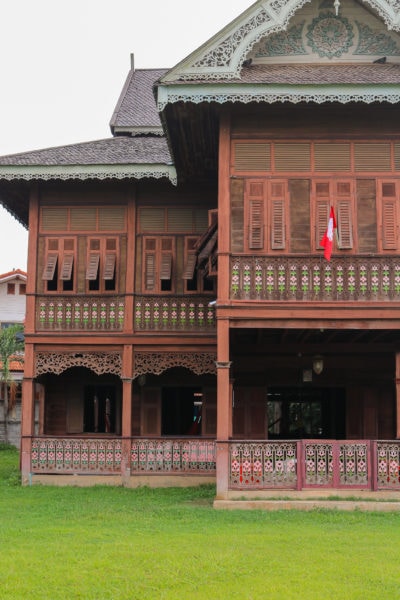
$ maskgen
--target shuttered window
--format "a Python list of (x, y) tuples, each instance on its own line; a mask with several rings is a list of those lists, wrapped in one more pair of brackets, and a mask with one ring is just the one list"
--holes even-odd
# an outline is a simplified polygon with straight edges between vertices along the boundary
[(264, 189), (265, 183), (262, 181), (256, 181), (250, 180), (247, 182), (246, 193), (247, 215), (247, 224), (248, 236), (247, 245), (249, 250), (262, 250), (264, 247)]
[(352, 219), (352, 207), (350, 199), (338, 199), (336, 207), (337, 215), (337, 220), (338, 242), (339, 248), (344, 249), (351, 249), (353, 246)]
[(270, 194), (271, 198), (271, 249), (276, 250), (281, 250), (285, 249), (286, 243), (286, 209), (285, 186), (285, 182), (271, 182), (271, 190)]
[(173, 238), (159, 237), (147, 237), (143, 239), (143, 266), (144, 264), (143, 287), (144, 291), (157, 293), (163, 291), (168, 292), (172, 291), (172, 272), (174, 252), (174, 242)]
[(354, 143), (354, 167), (357, 172), (391, 171), (391, 147), (390, 143)]
[(103, 279), (106, 280), (113, 280), (114, 278), (115, 269), (116, 261), (116, 255), (113, 253), (108, 253), (105, 257), (105, 261), (103, 275)]
[(275, 161), (275, 170), (280, 172), (285, 171), (302, 172), (311, 170), (311, 143), (275, 143), (274, 147), (275, 155), (274, 157)]
[(331, 189), (330, 182), (315, 182), (315, 196), (316, 200), (315, 209), (315, 245), (316, 249), (322, 249), (321, 241), (326, 231), (328, 223), (331, 199)]
[(48, 254), (47, 257), (45, 267), (43, 273), (43, 277), (42, 275), (43, 280), (49, 281), (53, 280), (55, 273), (57, 263), (58, 259), (58, 254)]
[(155, 267), (156, 259), (155, 254), (146, 253), (145, 258), (145, 287), (146, 291), (155, 291), (155, 284), (156, 280), (155, 275)]
[(169, 253), (162, 253), (161, 258), (160, 279), (163, 280), (169, 280), (171, 279), (172, 267), (172, 255)]
[(86, 272), (86, 279), (92, 281), (97, 279), (100, 259), (100, 255), (97, 253), (90, 253), (89, 255), (87, 267)]
[(351, 148), (350, 143), (314, 143), (314, 168), (316, 172), (350, 171), (351, 167)]
[(194, 276), (197, 259), (197, 258), (196, 254), (192, 253), (187, 258), (184, 269), (183, 275), (183, 279), (188, 280), (192, 280)]
[(72, 280), (71, 279), (74, 259), (74, 255), (72, 254), (64, 254), (61, 269), (60, 279), (64, 281)]
[(382, 250), (397, 250), (397, 209), (396, 186), (396, 182), (380, 182), (381, 194), (382, 216)]
[(83, 231), (81, 232), (111, 231), (116, 231), (121, 232), (126, 230), (127, 223), (126, 214), (126, 206), (120, 205), (104, 206), (97, 207), (92, 205), (90, 206), (77, 206), (43, 207), (41, 210), (40, 229), (44, 232), (49, 231), (58, 231), (62, 233)]

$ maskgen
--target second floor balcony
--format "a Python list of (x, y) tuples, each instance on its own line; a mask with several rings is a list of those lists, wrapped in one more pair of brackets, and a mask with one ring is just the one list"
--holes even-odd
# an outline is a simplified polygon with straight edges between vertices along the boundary
[(230, 272), (230, 295), (232, 300), (286, 301), (351, 302), (377, 302), (400, 301), (400, 256), (391, 255), (379, 256), (348, 256), (333, 257), (329, 262), (321, 256), (251, 256), (237, 255), (231, 257)]

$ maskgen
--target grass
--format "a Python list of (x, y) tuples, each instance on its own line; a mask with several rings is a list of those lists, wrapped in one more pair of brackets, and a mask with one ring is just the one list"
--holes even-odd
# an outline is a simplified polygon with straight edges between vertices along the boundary
[(391, 600), (400, 599), (400, 513), (339, 512), (331, 510), (266, 512), (260, 511), (217, 511), (212, 508), (214, 487), (156, 490), (145, 488), (133, 490), (115, 487), (65, 488), (38, 486), (23, 488), (18, 485), (18, 452), (0, 444), (0, 600), (38, 599), (133, 600), (198, 600), (293, 600)]

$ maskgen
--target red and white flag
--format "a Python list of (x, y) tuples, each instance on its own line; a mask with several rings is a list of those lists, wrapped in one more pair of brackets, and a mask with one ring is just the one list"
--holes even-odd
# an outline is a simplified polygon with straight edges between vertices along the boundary
[(320, 245), (324, 247), (324, 256), (326, 260), (330, 261), (332, 252), (333, 242), (333, 237), (334, 231), (337, 227), (334, 211), (333, 207), (331, 207), (327, 230), (326, 230), (324, 235), (320, 243)]

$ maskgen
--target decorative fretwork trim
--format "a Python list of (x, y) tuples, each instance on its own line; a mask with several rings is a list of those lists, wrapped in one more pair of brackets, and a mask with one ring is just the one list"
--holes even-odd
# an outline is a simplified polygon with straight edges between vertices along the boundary
[[(222, 34), (217, 34), (209, 43), (194, 53), (179, 65), (167, 73), (162, 80), (165, 84), (169, 81), (194, 79), (199, 80), (233, 79), (239, 77), (243, 62), (253, 48), (262, 38), (286, 29), (292, 16), (311, 0), (267, 0), (256, 3), (251, 11), (246, 11), (243, 16), (243, 20), (236, 19)], [(362, 0), (365, 4), (369, 4), (381, 17), (389, 30), (400, 31), (400, 0)]]
[(181, 367), (186, 368), (198, 375), (207, 374), (216, 374), (216, 368), (215, 364), (216, 358), (216, 354), (212, 353), (173, 353), (139, 352), (135, 354), (135, 362), (133, 378), (137, 378), (141, 375), (152, 374), (159, 375), (168, 369), (175, 367)]
[(51, 373), (59, 375), (67, 369), (73, 367), (85, 367), (91, 370), (98, 375), (109, 374), (120, 376), (122, 371), (122, 360), (120, 352), (75, 352), (71, 353), (41, 352), (37, 352), (35, 358), (35, 374), (38, 376), (47, 373)]
[(172, 165), (122, 165), (113, 167), (106, 165), (95, 165), (91, 166), (83, 165), (72, 166), (42, 165), (34, 166), (20, 165), (16, 166), (8, 165), (4, 165), (0, 167), (0, 179), (4, 179), (9, 181), (17, 179), (29, 181), (34, 180), (81, 180), (96, 179), (100, 180), (111, 179), (134, 179), (151, 178), (155, 179), (166, 178), (170, 180), (172, 184), (176, 185), (177, 181), (176, 168)]
[(317, 104), (328, 102), (346, 104), (352, 102), (359, 102), (367, 104), (375, 102), (387, 102), (393, 104), (400, 102), (400, 93), (398, 84), (381, 85), (375, 89), (370, 85), (337, 85), (333, 86), (327, 85), (322, 86), (291, 85), (271, 85), (263, 87), (251, 88), (240, 85), (236, 86), (229, 84), (218, 85), (214, 84), (195, 89), (191, 86), (178, 86), (169, 88), (159, 99), (158, 109), (162, 111), (166, 105), (181, 102), (191, 102), (198, 104), (203, 102), (223, 104), (228, 102), (247, 104), (253, 102), (270, 104), (279, 102), (283, 103), (287, 102), (295, 104), (302, 102), (313, 102)]

